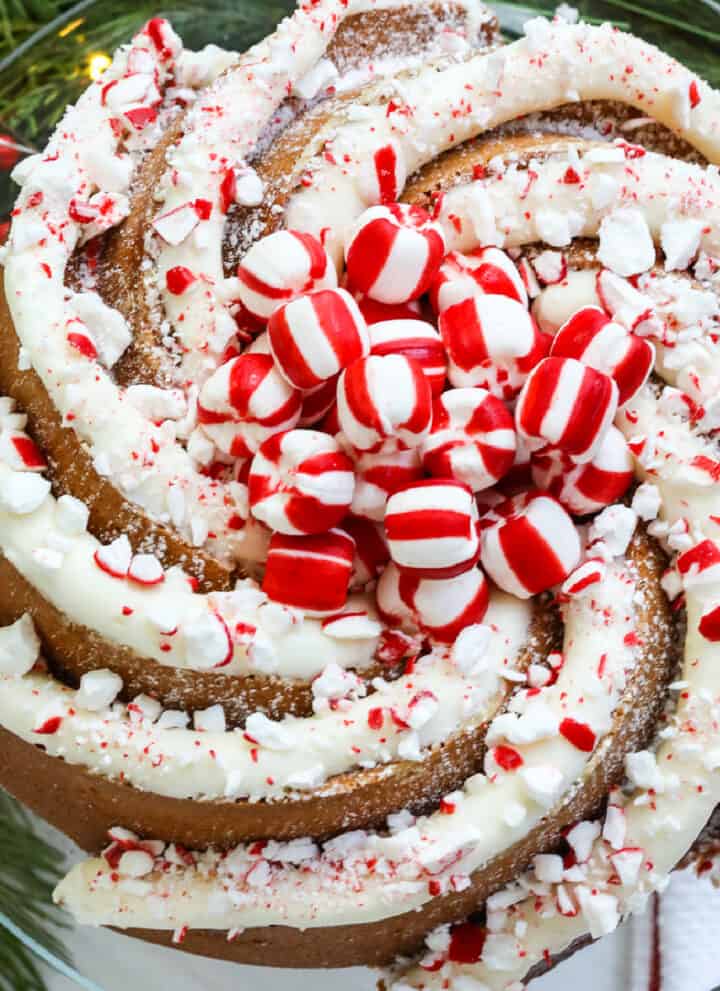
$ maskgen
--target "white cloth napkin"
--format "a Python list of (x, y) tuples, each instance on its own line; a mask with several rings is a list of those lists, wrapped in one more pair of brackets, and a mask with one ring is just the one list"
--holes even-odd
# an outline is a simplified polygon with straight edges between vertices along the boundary
[(720, 891), (707, 880), (698, 877), (690, 870), (674, 873), (668, 889), (652, 902), (644, 915), (631, 918), (629, 923), (631, 935), (630, 944), (631, 991), (713, 991), (720, 986)]

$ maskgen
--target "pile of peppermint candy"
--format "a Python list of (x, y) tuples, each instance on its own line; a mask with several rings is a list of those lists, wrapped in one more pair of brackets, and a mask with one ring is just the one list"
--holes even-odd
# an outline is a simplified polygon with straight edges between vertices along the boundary
[(306, 233), (282, 229), (259, 240), (247, 253), (238, 270), (243, 319), (254, 335), (244, 351), (231, 351), (199, 393), (199, 423), (215, 445), (235, 462), (236, 478), (247, 483), (251, 513), (272, 531), (263, 588), (272, 600), (322, 617), (344, 608), (350, 588), (376, 581), (379, 616), (390, 626), (411, 626), (440, 643), (452, 643), (465, 626), (481, 622), (489, 601), (485, 573), (503, 590), (524, 599), (563, 583), (581, 561), (581, 543), (574, 519), (619, 501), (633, 480), (633, 456), (624, 437), (612, 424), (617, 410), (642, 388), (654, 365), (654, 345), (617, 324), (599, 306), (581, 308), (552, 336), (539, 330), (529, 306), (540, 285), (563, 281), (565, 267), (512, 258), (497, 247), (482, 247), (470, 253), (447, 252), (442, 227), (420, 206), (392, 203), (372, 207), (358, 218), (346, 241), (344, 287), (338, 286), (336, 269), (320, 240)]

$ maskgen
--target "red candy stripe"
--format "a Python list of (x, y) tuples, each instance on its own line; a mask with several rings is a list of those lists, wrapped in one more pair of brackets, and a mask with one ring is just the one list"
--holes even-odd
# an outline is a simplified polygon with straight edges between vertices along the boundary
[(348, 584), (351, 576), (355, 546), (353, 539), (341, 530), (333, 530), (325, 534), (312, 536), (291, 536), (274, 534), (269, 545), (266, 570), (262, 586), (263, 590), (271, 600), (312, 613), (332, 613), (342, 609), (346, 601)]
[(633, 458), (625, 438), (619, 430), (613, 426), (608, 429), (591, 461), (581, 465), (574, 464), (569, 456), (558, 450), (549, 450), (532, 456), (532, 480), (538, 488), (546, 490), (556, 497), (569, 512), (579, 515), (585, 515), (617, 502), (626, 492), (634, 478)]
[(452, 305), (462, 302), (478, 294), (503, 295), (515, 300), (528, 308), (528, 295), (519, 271), (506, 253), (495, 247), (482, 247), (464, 254), (454, 251), (449, 253), (442, 264), (430, 287), (430, 303), (437, 314), (441, 313)]

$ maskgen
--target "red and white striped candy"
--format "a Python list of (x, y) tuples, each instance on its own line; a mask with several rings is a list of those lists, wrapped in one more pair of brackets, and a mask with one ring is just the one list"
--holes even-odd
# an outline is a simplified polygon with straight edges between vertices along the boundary
[(632, 455), (623, 434), (612, 425), (606, 433), (591, 460), (585, 464), (577, 465), (566, 455), (556, 449), (538, 453), (532, 457), (532, 480), (535, 485), (556, 497), (569, 512), (579, 515), (585, 515), (617, 502), (626, 492), (634, 478), (634, 464)]
[(526, 308), (516, 300), (502, 295), (477, 295), (450, 307), (439, 315), (439, 329), (448, 354), (449, 364), (448, 377), (454, 387), (483, 387), (503, 400), (513, 398), (521, 388), (529, 373), (548, 352), (550, 340), (540, 333)]
[(447, 371), (447, 362), (444, 344), (437, 330), (427, 321), (416, 319), (398, 319), (375, 323), (369, 328), (370, 346), (371, 353), (377, 355), (402, 354), (417, 361), (428, 380), (433, 396), (439, 396), (444, 388)]
[(270, 542), (262, 588), (271, 600), (314, 614), (333, 614), (345, 605), (352, 568), (355, 545), (351, 536), (341, 530), (335, 529), (322, 534), (310, 536), (291, 536), (274, 533)]
[(290, 535), (321, 533), (335, 526), (346, 515), (352, 500), (354, 485), (353, 465), (335, 439), (324, 433), (308, 430), (292, 430), (272, 437), (261, 445), (251, 464), (248, 480), (249, 501), (252, 514), (273, 530)]
[(360, 292), (356, 291), (354, 295), (359, 308), (368, 325), (393, 320), (419, 320), (423, 319), (420, 301), (414, 300), (399, 304), (388, 304), (379, 302)]
[(453, 578), (437, 579), (419, 578), (400, 571), (392, 562), (384, 571), (377, 586), (377, 600), (378, 610), (384, 622), (392, 626), (416, 626), (435, 641), (446, 644), (453, 643), (465, 627), (482, 622), (488, 607), (489, 595), (487, 581), (479, 568), (473, 568)]
[(369, 352), (370, 346), (367, 326), (353, 297), (344, 289), (333, 288), (316, 291), (298, 296), (275, 311), (268, 322), (268, 335), (271, 351), (281, 372), (293, 387), (303, 390), (314, 389)]
[(339, 424), (349, 443), (358, 450), (375, 453), (411, 449), (420, 445), (429, 432), (432, 412), (432, 397), (430, 387), (421, 366), (413, 360), (402, 355), (370, 356), (352, 365), (342, 373), (338, 384), (337, 409)]
[(441, 228), (424, 209), (418, 206), (394, 203), (371, 207), (358, 218), (346, 246), (345, 255), (348, 281), (354, 288), (383, 303), (396, 304), (416, 299), (427, 290), (445, 255), (445, 239)]
[(422, 478), (423, 472), (418, 449), (413, 450), (360, 455), (355, 462), (356, 481), (351, 510), (355, 515), (377, 521), (382, 521), (384, 517), (388, 498), (395, 492), (409, 484)]
[(493, 509), (486, 519), (489, 524), (481, 532), (481, 562), (485, 571), (502, 590), (524, 599), (547, 590), (564, 581), (579, 563), (581, 551), (579, 536), (570, 516), (557, 500), (543, 493), (531, 492), (516, 497)]
[(245, 353), (221, 365), (205, 383), (200, 393), (198, 404), (198, 418), (203, 430), (222, 452), (237, 458), (246, 458), (256, 451), (262, 442), (276, 433), (290, 429), (298, 422), (301, 410), (301, 394), (287, 383), (277, 370), (271, 355), (262, 353)]
[(343, 520), (340, 528), (349, 534), (355, 542), (355, 553), (352, 582), (353, 586), (363, 586), (378, 577), (389, 560), (389, 552), (383, 526), (368, 519), (353, 515), (349, 515)]
[(298, 426), (303, 427), (313, 426), (324, 418), (334, 406), (336, 402), (338, 376), (335, 376), (313, 389), (302, 393), (302, 407)]
[(612, 377), (618, 386), (618, 401), (621, 406), (634, 397), (646, 382), (654, 365), (655, 349), (652, 343), (629, 332), (618, 323), (612, 321), (603, 310), (591, 305), (576, 312), (559, 330), (553, 341), (550, 355), (575, 359)]
[(430, 302), (435, 312), (439, 314), (451, 306), (471, 298), (478, 294), (501, 295), (508, 296), (528, 308), (528, 295), (520, 274), (514, 263), (505, 252), (495, 247), (481, 247), (465, 254), (455, 251), (448, 253), (430, 287)]
[(415, 482), (393, 494), (388, 501), (385, 518), (386, 534), (392, 560), (404, 571), (408, 571), (417, 577), (438, 578), (454, 577), (473, 567), (477, 560), (479, 551), (478, 516), (475, 500), (469, 488), (461, 483), (448, 479), (429, 479)]
[(466, 484), (475, 492), (492, 486), (512, 468), (515, 459), (516, 437), (513, 418), (502, 401), (483, 389), (466, 388), (447, 391), (433, 402), (433, 420), (430, 435), (421, 447), (424, 471), (438, 478), (453, 478)]
[(532, 451), (548, 445), (556, 446), (578, 463), (590, 461), (597, 450), (615, 415), (618, 403), (618, 387), (609, 376), (571, 358), (551, 357), (543, 360), (531, 373), (519, 397), (515, 413), (517, 430), (526, 440)]
[(261, 321), (267, 320), (277, 307), (299, 294), (317, 289), (334, 287), (337, 283), (337, 274), (334, 266), (321, 242), (310, 234), (288, 230), (279, 230), (261, 239), (251, 247), (238, 267), (239, 288), (238, 293), (241, 302), (250, 315)]

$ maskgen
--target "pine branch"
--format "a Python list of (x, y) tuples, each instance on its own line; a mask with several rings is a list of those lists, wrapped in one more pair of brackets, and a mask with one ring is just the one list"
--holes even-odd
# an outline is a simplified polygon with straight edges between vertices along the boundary
[[(35, 833), (29, 815), (8, 795), (0, 790), (0, 906), (11, 922), (61, 960), (68, 963), (68, 955), (56, 930), (66, 927), (59, 911), (52, 904), (51, 893), (63, 873), (63, 854)], [(0, 991), (47, 991), (33, 954), (14, 936), (0, 925)]]
[(74, 0), (0, 0), (0, 56), (7, 54), (44, 24), (51, 20), (72, 4)]

